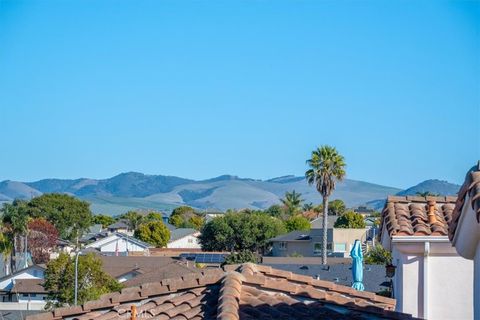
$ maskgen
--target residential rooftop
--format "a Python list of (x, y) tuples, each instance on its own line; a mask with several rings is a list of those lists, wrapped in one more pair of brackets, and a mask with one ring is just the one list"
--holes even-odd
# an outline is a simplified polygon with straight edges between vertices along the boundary
[(220, 269), (205, 270), (201, 273), (187, 275), (124, 289), (120, 292), (103, 295), (99, 300), (87, 302), (81, 306), (67, 307), (27, 317), (27, 320), (81, 319), (102, 320), (128, 318), (134, 305), (139, 318), (173, 319), (309, 319), (412, 319), (410, 315), (393, 311), (395, 307), (395, 300), (367, 292), (356, 291), (353, 288), (269, 267), (248, 263), (241, 265), (226, 266), (224, 270)]

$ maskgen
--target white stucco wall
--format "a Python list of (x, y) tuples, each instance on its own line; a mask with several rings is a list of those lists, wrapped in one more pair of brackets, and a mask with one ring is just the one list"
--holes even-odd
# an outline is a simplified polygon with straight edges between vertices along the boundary
[(125, 238), (116, 236), (117, 235), (112, 235), (102, 239), (101, 239), (86, 246), (88, 248), (98, 248), (102, 252), (115, 252), (117, 249), (117, 241), (118, 243), (118, 252), (124, 252), (128, 251), (130, 252), (137, 251), (144, 252), (147, 248), (142, 247), (129, 240)]
[(429, 253), (425, 252), (425, 242), (393, 243), (392, 251), (394, 263), (397, 267), (395, 279), (394, 291), (397, 302), (397, 311), (411, 314), (416, 317), (431, 319), (473, 319), (473, 265), (472, 261), (459, 256), (451, 246), (447, 239), (442, 242), (429, 242)]
[(168, 243), (166, 248), (182, 248), (197, 249), (201, 249), (201, 246), (199, 242), (198, 237), (197, 235), (189, 235), (184, 237)]
[(100, 251), (103, 252), (115, 252), (117, 249), (117, 241), (118, 243), (118, 252), (124, 252), (128, 251), (130, 252), (137, 251), (135, 252), (141, 251), (143, 252), (146, 248), (143, 247), (130, 242), (123, 238), (120, 238), (120, 239), (112, 241), (112, 242), (104, 244), (100, 247)]
[(474, 289), (474, 300), (475, 320), (480, 320), (480, 243), (478, 243), (475, 257), (474, 262), (474, 278), (475, 282)]

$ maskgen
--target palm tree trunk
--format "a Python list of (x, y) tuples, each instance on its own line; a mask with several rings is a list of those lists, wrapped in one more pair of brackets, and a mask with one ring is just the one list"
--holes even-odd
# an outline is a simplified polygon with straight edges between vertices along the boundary
[(323, 234), (322, 255), (322, 264), (325, 265), (327, 264), (327, 243), (328, 239), (327, 235), (328, 229), (328, 197), (323, 197)]

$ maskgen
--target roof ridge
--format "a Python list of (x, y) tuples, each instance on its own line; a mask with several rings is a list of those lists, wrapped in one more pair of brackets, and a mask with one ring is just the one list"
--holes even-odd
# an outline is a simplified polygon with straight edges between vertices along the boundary
[(402, 196), (398, 195), (389, 195), (387, 198), (387, 203), (390, 202), (424, 202), (433, 201), (445, 203), (455, 203), (457, 199), (457, 196), (450, 195), (442, 196), (429, 196), (407, 195)]
[(218, 304), (217, 319), (222, 320), (239, 320), (239, 303), (242, 290), (242, 285), (246, 278), (241, 273), (234, 271), (228, 271), (223, 278), (219, 296)]

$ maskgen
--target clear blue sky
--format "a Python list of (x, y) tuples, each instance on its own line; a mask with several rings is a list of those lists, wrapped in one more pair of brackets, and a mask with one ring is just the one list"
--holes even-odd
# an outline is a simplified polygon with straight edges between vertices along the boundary
[(228, 173), (244, 177), (267, 178), (289, 174), (303, 174), (310, 151), (320, 144), (333, 144), (346, 157), (348, 177), (392, 186), (407, 187), (430, 177), (461, 183), (466, 171), (480, 156), (480, 1), (186, 1), (100, 0), (43, 1), (0, 0), (0, 179), (28, 181), (48, 177), (70, 178), (81, 177), (104, 178), (126, 171), (173, 175), (201, 179)]

